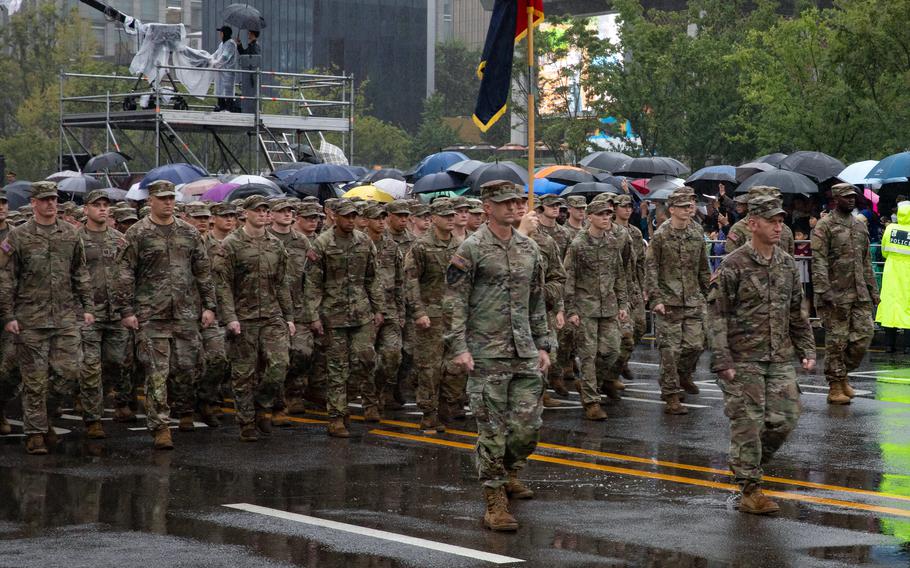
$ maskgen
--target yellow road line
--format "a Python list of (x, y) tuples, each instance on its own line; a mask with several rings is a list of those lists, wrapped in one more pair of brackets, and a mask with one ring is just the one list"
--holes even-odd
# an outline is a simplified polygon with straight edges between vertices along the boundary
[[(665, 481), (729, 491), (739, 491), (736, 485), (686, 477), (605, 465), (534, 454), (528, 459), (571, 467)], [(784, 499), (865, 511), (910, 518), (910, 510), (818, 497), (797, 493), (777, 491), (765, 491), (767, 495)], [(473, 446), (465, 443), (383, 430), (373, 429), (369, 433), (377, 435), (468, 450), (474, 450)]]

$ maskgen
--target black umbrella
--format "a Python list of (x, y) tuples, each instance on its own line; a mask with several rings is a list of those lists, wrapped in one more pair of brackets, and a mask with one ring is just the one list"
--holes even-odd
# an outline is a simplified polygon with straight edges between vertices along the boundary
[(365, 176), (359, 178), (359, 181), (363, 184), (370, 184), (383, 179), (395, 179), (401, 181), (406, 181), (402, 171), (394, 168), (385, 168), (368, 172)]
[(813, 179), (818, 183), (822, 183), (836, 176), (847, 167), (839, 160), (822, 152), (806, 151), (799, 151), (789, 155), (777, 165), (782, 169), (797, 172)]
[(262, 184), (245, 184), (233, 189), (224, 200), (224, 202), (229, 202), (235, 199), (245, 198), (252, 195), (261, 195), (271, 197), (283, 196), (285, 194), (274, 187)]
[(223, 14), (223, 19), (225, 23), (240, 29), (259, 31), (267, 26), (266, 21), (257, 9), (246, 4), (231, 4), (224, 9)]
[(71, 177), (61, 180), (58, 184), (59, 191), (74, 194), (85, 194), (93, 190), (103, 188), (104, 184), (92, 176), (82, 175), (81, 176)]
[(787, 157), (787, 154), (778, 152), (758, 157), (752, 161), (757, 162), (770, 164), (776, 166)]
[(564, 191), (560, 193), (560, 196), (569, 196), (574, 195), (593, 196), (604, 193), (622, 194), (622, 190), (620, 188), (610, 184), (601, 182), (583, 182), (567, 187)]
[(675, 159), (667, 157), (642, 157), (632, 159), (629, 163), (622, 168), (612, 171), (629, 177), (648, 178), (658, 175), (665, 175), (678, 177), (686, 175), (690, 173), (690, 169), (683, 163)]
[(685, 184), (696, 190), (696, 193), (703, 195), (713, 195), (719, 192), (718, 187), (721, 183), (730, 188), (738, 184), (735, 177), (735, 167), (727, 165), (717, 165), (715, 166), (707, 166), (695, 172), (685, 180)]
[(469, 176), (476, 169), (486, 164), (484, 161), (469, 159), (454, 164), (447, 168), (446, 172), (464, 177)]
[(93, 157), (89, 160), (84, 167), (84, 171), (89, 173), (94, 172), (106, 171), (121, 165), (132, 159), (129, 155), (121, 152), (106, 152)]
[(631, 157), (619, 152), (599, 151), (586, 156), (579, 161), (579, 165), (583, 166), (611, 172), (618, 171), (627, 166), (633, 159)]
[(818, 186), (809, 178), (801, 174), (786, 170), (777, 169), (770, 171), (757, 173), (745, 180), (736, 190), (739, 194), (747, 191), (754, 186), (769, 186), (778, 188), (783, 193), (799, 194), (818, 193)]
[(614, 186), (620, 189), (623, 181), (627, 179), (625, 176), (620, 176), (614, 175), (608, 172), (604, 172), (600, 173), (594, 173), (595, 181), (609, 184)]
[(326, 199), (338, 197), (341, 193), (336, 188), (333, 184), (298, 184), (288, 188), (286, 193), (290, 196), (300, 198), (309, 196), (316, 197), (323, 203)]
[(500, 180), (510, 181), (520, 185), (524, 185), (528, 183), (528, 175), (525, 169), (511, 161), (502, 161), (500, 162), (488, 163), (475, 169), (465, 180), (465, 185), (469, 185), (473, 194), (480, 195), (480, 186), (489, 181)]
[(441, 172), (427, 175), (421, 178), (414, 184), (412, 193), (416, 194), (423, 193), (429, 193), (441, 191), (449, 191), (463, 188), (467, 185), (465, 179), (460, 176), (455, 176), (447, 172)]
[(770, 163), (754, 161), (752, 162), (744, 163), (736, 168), (736, 178), (737, 182), (741, 182), (755, 174), (761, 172), (774, 170), (778, 168)]
[(544, 177), (549, 180), (564, 185), (571, 185), (579, 183), (595, 181), (595, 176), (592, 174), (585, 171), (580, 171), (576, 169), (561, 168), (551, 172)]
[(31, 187), (32, 182), (23, 180), (20, 180), (3, 187), (2, 192), (7, 198), (9, 210), (16, 210), (30, 203)]

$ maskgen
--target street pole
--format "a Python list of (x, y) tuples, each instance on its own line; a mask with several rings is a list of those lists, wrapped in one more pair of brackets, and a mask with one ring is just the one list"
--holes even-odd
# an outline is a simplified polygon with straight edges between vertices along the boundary
[(535, 62), (534, 49), (534, 2), (528, 2), (527, 9), (527, 50), (528, 72), (528, 120), (527, 124), (528, 130), (527, 138), (528, 150), (528, 211), (534, 211), (534, 185), (535, 163), (535, 97), (536, 85), (534, 73)]

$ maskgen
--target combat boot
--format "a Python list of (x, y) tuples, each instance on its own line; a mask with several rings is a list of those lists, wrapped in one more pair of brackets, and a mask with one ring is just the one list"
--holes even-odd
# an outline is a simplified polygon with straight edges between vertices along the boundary
[(220, 426), (220, 421), (218, 417), (213, 410), (214, 409), (213, 405), (203, 404), (200, 410), (200, 417), (203, 423), (205, 423), (208, 427), (212, 428), (216, 428)]
[(40, 434), (31, 434), (27, 437), (25, 449), (28, 454), (33, 455), (46, 455), (48, 451), (44, 440), (44, 436)]
[(613, 387), (615, 389), (618, 391), (623, 391), (626, 389), (626, 385), (621, 380), (617, 378), (612, 381)]
[(434, 412), (425, 412), (419, 424), (419, 429), (424, 432), (422, 433), (429, 434), (436, 432), (436, 424), (438, 421), (438, 415)]
[(603, 383), (600, 389), (601, 393), (606, 395), (609, 399), (614, 400), (620, 400), (621, 398), (613, 383), (613, 381), (607, 378)]
[(100, 421), (94, 421), (86, 424), (86, 434), (87, 438), (92, 439), (105, 439), (107, 436), (103, 429)]
[(561, 407), (561, 402), (553, 398), (545, 391), (542, 397), (542, 403), (545, 408)]
[(82, 416), (84, 412), (84, 407), (80, 396), (76, 395), (74, 398), (73, 410), (73, 414), (78, 416)]
[(270, 421), (272, 426), (283, 428), (288, 427), (292, 427), (293, 424), (285, 409), (279, 409), (277, 410), (273, 410)]
[(261, 433), (265, 435), (270, 435), (272, 431), (272, 422), (269, 416), (265, 412), (261, 411), (257, 411), (255, 415), (255, 426), (257, 430)]
[(763, 494), (761, 487), (757, 487), (750, 490), (744, 490), (740, 502), (738, 509), (742, 512), (761, 515), (770, 514), (778, 512), (780, 508), (778, 504)]
[(508, 509), (508, 500), (504, 487), (492, 488), (484, 487), (484, 496), (486, 504), (486, 510), (483, 519), (483, 525), (487, 528), (494, 531), (514, 531), (518, 529), (518, 522), (510, 513)]
[(557, 374), (550, 380), (550, 386), (554, 391), (557, 395), (564, 397), (568, 396), (569, 392), (566, 387), (563, 377)]
[(829, 392), (827, 396), (827, 403), (837, 405), (846, 405), (850, 404), (851, 400), (843, 391), (842, 381), (831, 381), (829, 387)]
[(684, 390), (687, 394), (691, 394), (695, 395), (700, 393), (699, 387), (692, 381), (692, 377), (688, 376), (690, 377), (680, 378), (680, 385)]
[(596, 402), (585, 405), (584, 409), (585, 411), (585, 420), (600, 421), (606, 420), (607, 416), (606, 412), (604, 411), (599, 403)]
[(376, 406), (368, 406), (364, 411), (364, 418), (365, 422), (372, 423), (377, 423), (381, 421), (381, 416), (379, 410)]
[(508, 471), (508, 479), (504, 487), (509, 498), (520, 499), (532, 499), (534, 496), (534, 492), (523, 483), (517, 476), (517, 471)]
[(50, 426), (47, 432), (44, 436), (45, 445), (52, 446), (56, 445), (59, 441), (59, 437), (55, 430), (53, 426)]
[(628, 363), (625, 363), (622, 368), (620, 373), (622, 377), (630, 381), (630, 382), (634, 382), (635, 378), (633, 373), (629, 367)]
[(11, 425), (10, 425), (2, 411), (0, 411), (0, 435), (9, 435), (12, 431)]
[(127, 405), (116, 407), (113, 418), (115, 422), (122, 423), (134, 423), (138, 421), (138, 419), (132, 409)]
[(241, 442), (256, 442), (258, 439), (256, 428), (253, 423), (246, 423), (241, 426), (240, 436), (239, 437)]
[(400, 410), (404, 407), (403, 403), (397, 401), (394, 395), (395, 386), (391, 385), (384, 385), (380, 395), (380, 405), (383, 410)]
[(287, 399), (287, 412), (290, 414), (304, 414), (306, 411), (305, 403), (302, 397), (292, 397)]
[(350, 434), (344, 423), (344, 418), (340, 417), (332, 417), (327, 426), (327, 432), (330, 437), (349, 438)]
[(457, 420), (465, 420), (467, 416), (465, 410), (465, 406), (460, 400), (453, 403), (448, 403), (452, 419)]
[(153, 433), (154, 439), (154, 449), (159, 450), (174, 450), (174, 445), (172, 441), (170, 429), (166, 426), (160, 428)]
[(192, 413), (188, 413), (180, 416), (178, 427), (179, 431), (184, 432), (193, 432), (195, 428), (194, 418)]
[(841, 381), (840, 380), (843, 392), (848, 398), (853, 399), (856, 395), (855, 391), (850, 384), (849, 379), (845, 379)]
[(452, 419), (452, 411), (451, 413), (452, 406), (448, 402), (444, 400), (440, 400), (438, 406), (438, 410), (437, 417), (440, 423), (444, 424), (451, 423)]
[(686, 407), (682, 405), (679, 394), (673, 394), (675, 395), (670, 395), (666, 401), (666, 405), (664, 409), (664, 413), (674, 415), (685, 415), (689, 413)]

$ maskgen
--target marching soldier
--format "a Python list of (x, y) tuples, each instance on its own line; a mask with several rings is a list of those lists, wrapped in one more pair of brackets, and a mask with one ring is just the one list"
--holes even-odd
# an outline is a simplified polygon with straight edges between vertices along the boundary
[[(11, 427), (5, 416), (5, 410), (8, 403), (14, 398), (19, 385), (19, 375), (14, 335), (0, 328), (0, 435), (10, 435)], [(12, 227), (11, 223), (8, 219), (8, 201), (5, 193), (0, 192), (0, 243), (6, 239)]]
[[(751, 240), (751, 231), (747, 216), (733, 224), (727, 234), (724, 249), (727, 254), (731, 253), (738, 248)], [(738, 196), (737, 199), (741, 199), (748, 207), (748, 202), (754, 197), (760, 195), (767, 195), (780, 200), (780, 193), (779, 189), (768, 186), (752, 186), (745, 196)], [(795, 252), (795, 242), (792, 230), (787, 225), (783, 225), (781, 238), (777, 246), (781, 247), (784, 251), (793, 256)]]
[(646, 313), (645, 306), (647, 299), (644, 294), (645, 278), (645, 262), (646, 246), (641, 230), (629, 223), (633, 209), (632, 197), (627, 194), (613, 196), (615, 212), (614, 226), (625, 230), (629, 236), (630, 250), (628, 267), (625, 269), (627, 297), (629, 301), (629, 318), (622, 323), (622, 336), (620, 354), (615, 365), (613, 377), (620, 390), (624, 388), (618, 377), (621, 375), (630, 380), (634, 378), (628, 365), (635, 347), (640, 341), (646, 330)]
[(585, 217), (587, 204), (584, 196), (578, 195), (566, 197), (566, 202), (568, 210), (568, 216), (563, 227), (567, 229), (570, 237), (570, 242), (580, 232), (584, 229)]
[(422, 204), (416, 204), (411, 206), (411, 217), (409, 221), (409, 225), (410, 230), (416, 239), (426, 234), (430, 230), (431, 222), (431, 212), (429, 206)]

